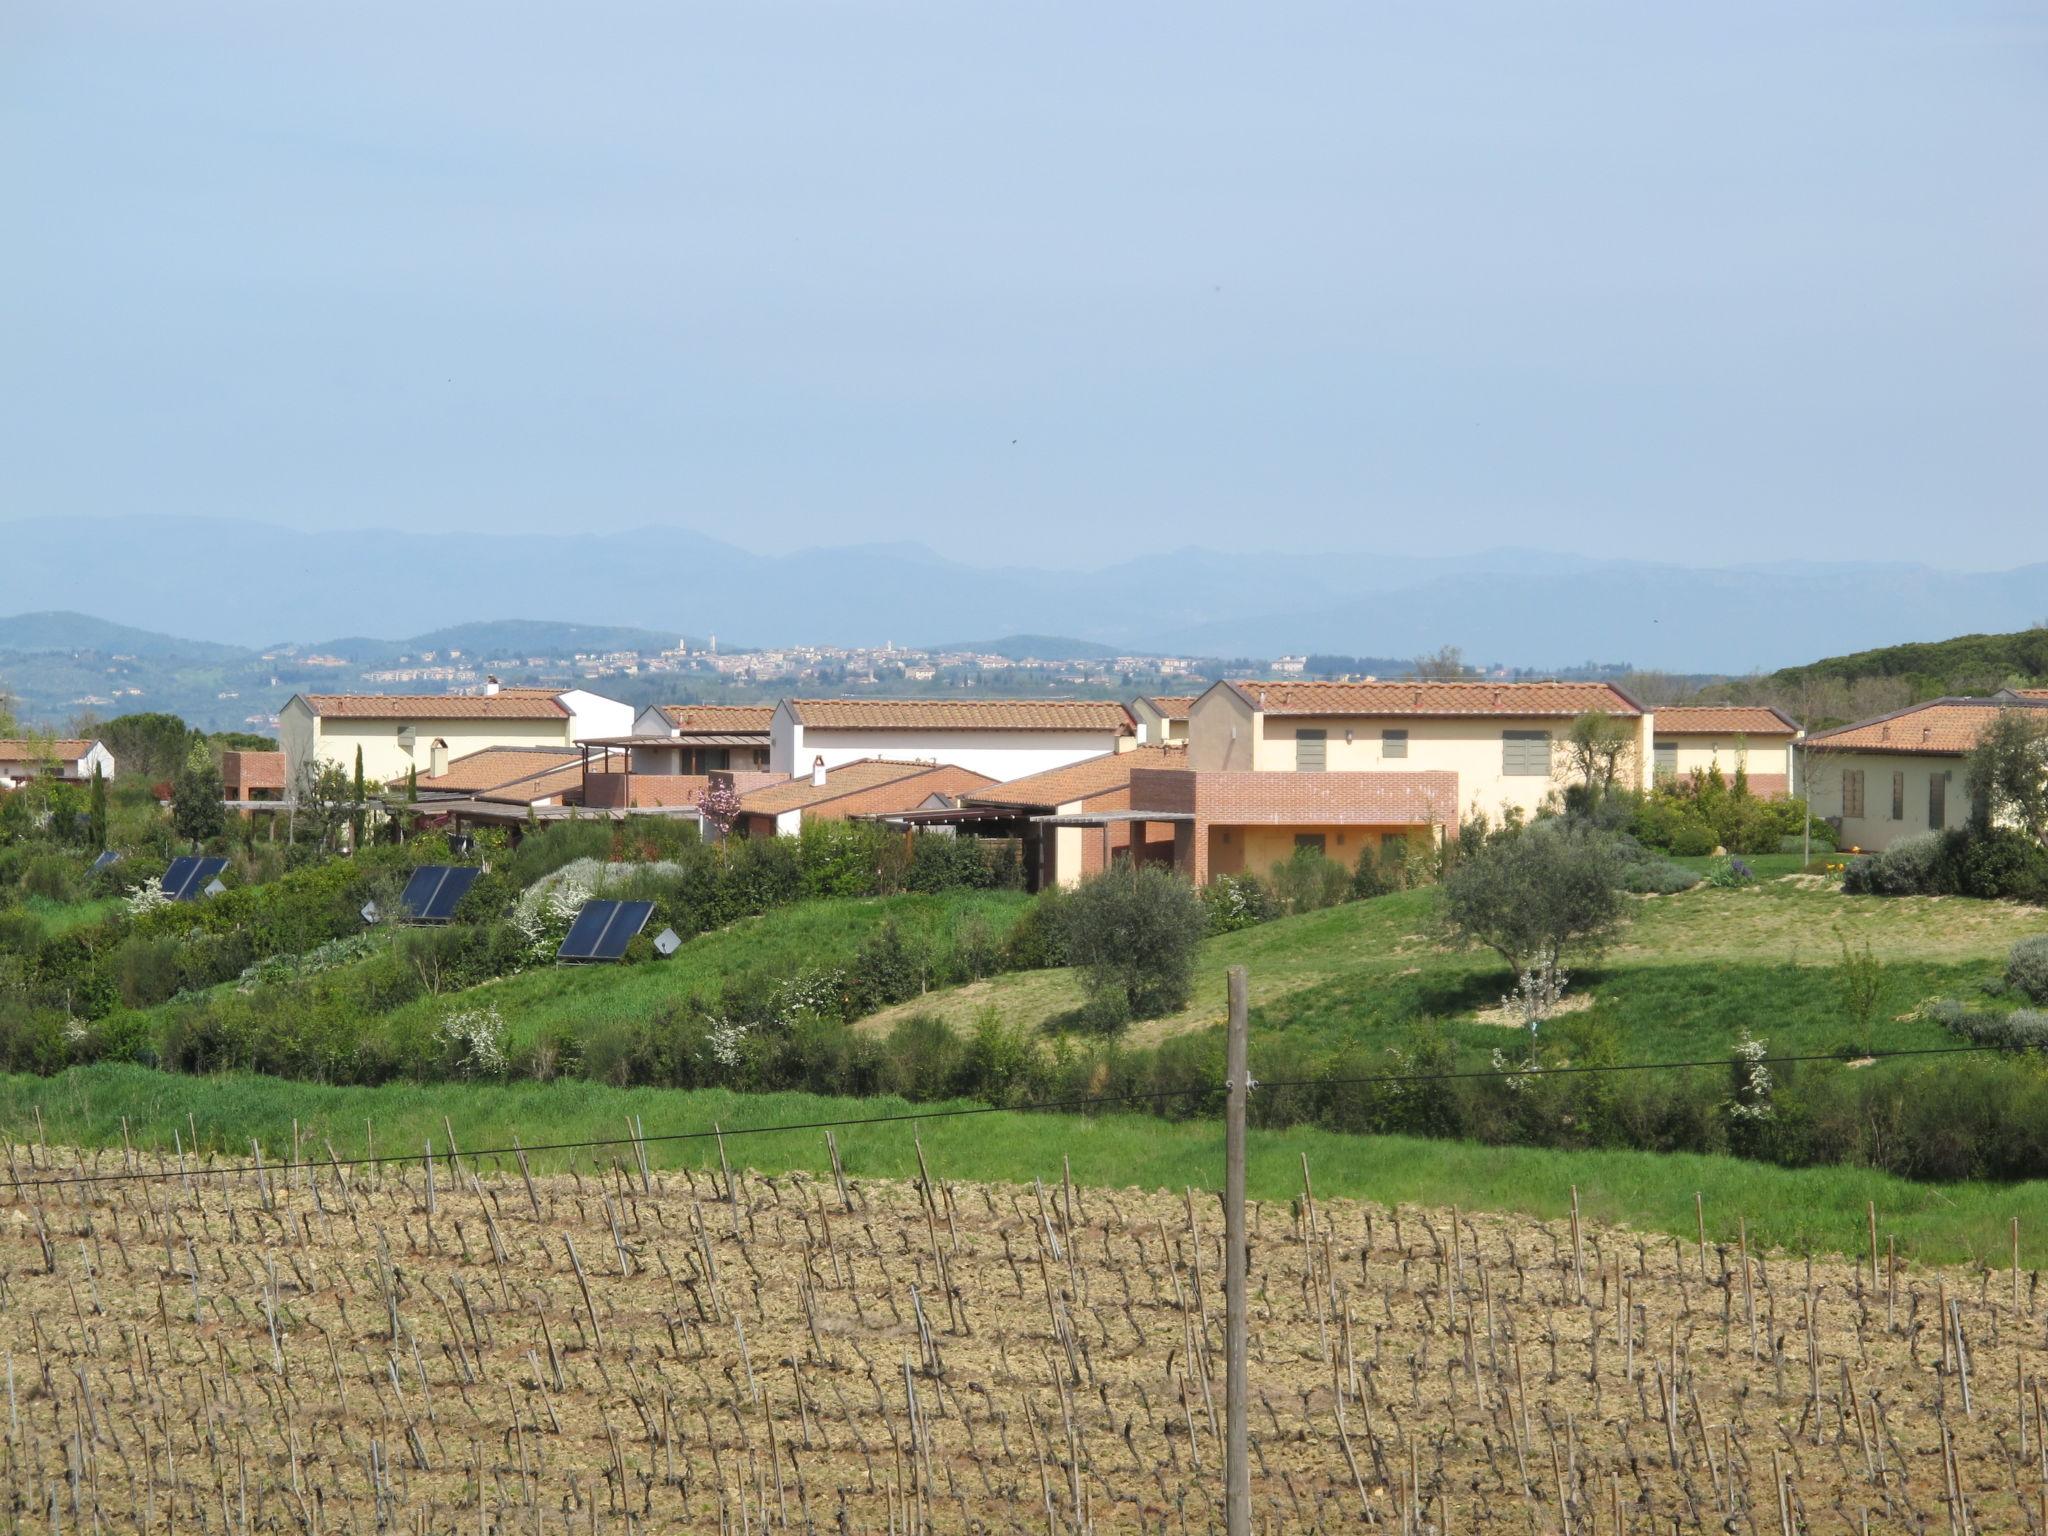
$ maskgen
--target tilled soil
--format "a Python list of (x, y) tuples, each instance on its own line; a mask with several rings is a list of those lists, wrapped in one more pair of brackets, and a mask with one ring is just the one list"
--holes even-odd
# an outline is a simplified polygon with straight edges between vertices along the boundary
[[(37, 1531), (378, 1532), (1200, 1530), (1221, 1528), (1224, 1384), (1221, 1214), (1216, 1195), (1029, 1186), (884, 1181), (645, 1170), (635, 1148), (589, 1173), (527, 1179), (516, 1163), (449, 1161), (345, 1170), (312, 1151), (264, 1169), (15, 1145), (0, 1201), (0, 1335), (8, 1381), (0, 1469), (14, 1528)], [(1252, 1209), (1250, 1431), (1255, 1526), (1274, 1532), (1384, 1526), (1389, 1532), (2030, 1531), (2048, 1536), (2041, 1390), (2048, 1315), (2031, 1273), (1904, 1269), (1885, 1252), (1822, 1260), (1515, 1218), (1317, 1200)]]

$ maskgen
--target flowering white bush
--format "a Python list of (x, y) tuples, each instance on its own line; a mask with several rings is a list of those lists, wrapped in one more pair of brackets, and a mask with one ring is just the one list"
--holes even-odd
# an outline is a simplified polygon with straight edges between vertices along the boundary
[(726, 1068), (735, 1068), (739, 1065), (741, 1048), (748, 1033), (747, 1026), (714, 1015), (709, 1021), (707, 1036), (708, 1049), (713, 1059)]
[(577, 860), (535, 882), (519, 897), (509, 920), (526, 941), (529, 954), (536, 959), (552, 959), (580, 910), (593, 896), (604, 869), (594, 859)]
[(837, 995), (843, 980), (844, 971), (835, 970), (830, 972), (802, 973), (784, 982), (778, 990), (774, 1007), (775, 1022), (786, 1028), (792, 1027), (806, 1014), (831, 1016), (834, 1012)]
[(126, 898), (126, 909), (131, 916), (140, 916), (171, 904), (169, 898), (165, 896), (161, 879), (157, 877), (149, 877)]
[(1774, 1112), (1770, 1097), (1773, 1087), (1773, 1078), (1764, 1062), (1767, 1052), (1767, 1042), (1751, 1038), (1746, 1029), (1734, 1052), (1738, 1062), (1736, 1095), (1728, 1107), (1731, 1117), (1740, 1120), (1760, 1121), (1772, 1118)]
[(1533, 1038), (1542, 1023), (1558, 1008), (1570, 979), (1568, 973), (1547, 960), (1521, 974), (1515, 991), (1501, 998), (1502, 1011), (1512, 1018), (1518, 1018)]
[(502, 1075), (508, 1064), (503, 1045), (505, 1025), (494, 1004), (480, 1008), (457, 1011), (446, 1015), (439, 1024), (437, 1034), (445, 1042), (457, 1050), (459, 1067), (466, 1075), (481, 1076)]

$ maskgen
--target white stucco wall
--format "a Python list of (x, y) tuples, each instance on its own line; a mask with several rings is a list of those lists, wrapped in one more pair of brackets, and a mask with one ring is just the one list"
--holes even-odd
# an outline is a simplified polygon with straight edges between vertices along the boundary
[[(1841, 846), (1879, 852), (1899, 839), (1929, 830), (1930, 778), (1946, 773), (1945, 814), (1936, 831), (1967, 826), (1972, 806), (1963, 756), (1817, 751), (1808, 753), (1806, 789), (1812, 814), (1838, 822)], [(1845, 774), (1858, 770), (1863, 774), (1863, 817), (1851, 818), (1844, 816)], [(1894, 819), (1894, 774), (1903, 774), (1902, 815)]]
[(932, 762), (963, 767), (1003, 782), (1117, 750), (1120, 733), (1113, 730), (1061, 731), (1039, 730), (968, 730), (942, 731), (830, 729), (798, 725), (785, 709), (778, 708), (771, 730), (770, 771), (795, 776), (809, 772), (816, 758), (822, 756), (828, 768), (863, 758)]
[(633, 706), (581, 689), (567, 690), (558, 697), (558, 702), (571, 712), (569, 739), (573, 742), (623, 736), (633, 733), (635, 722)]
[[(658, 706), (646, 706), (633, 718), (630, 734), (638, 736), (666, 736), (675, 734), (674, 728)], [(627, 731), (614, 734), (629, 734)]]

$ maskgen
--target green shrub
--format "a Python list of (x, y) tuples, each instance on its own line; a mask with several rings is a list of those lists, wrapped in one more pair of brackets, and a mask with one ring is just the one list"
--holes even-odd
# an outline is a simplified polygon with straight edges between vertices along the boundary
[(2011, 948), (2004, 977), (2007, 986), (2037, 1004), (2048, 1005), (2048, 935), (2037, 935), (2019, 940)]
[(1071, 962), (1081, 969), (1083, 984), (1096, 1006), (1107, 1009), (1103, 996), (1117, 996), (1132, 1018), (1152, 1018), (1181, 1008), (1191, 996), (1196, 950), (1207, 929), (1207, 916), (1200, 899), (1186, 879), (1156, 866), (1118, 865), (1083, 884), (1071, 898), (1069, 945)]
[(1207, 920), (1207, 931), (1213, 935), (1235, 932), (1270, 920), (1279, 915), (1272, 896), (1262, 882), (1250, 875), (1219, 875), (1211, 880), (1200, 892)]
[(1291, 915), (1320, 910), (1337, 905), (1350, 897), (1355, 875), (1315, 847), (1297, 848), (1292, 857), (1273, 865), (1269, 878), (1276, 904), (1282, 912)]
[(68, 903), (78, 899), (79, 877), (75, 860), (62, 854), (46, 853), (30, 859), (20, 875), (19, 883), (23, 893), (59, 903)]
[(1949, 1032), (1974, 1042), (2012, 1050), (2048, 1050), (2048, 1012), (2024, 1008), (2007, 1012), (1973, 1011), (1952, 1000), (1942, 999), (1929, 1006), (1929, 1014)]
[(951, 890), (987, 888), (991, 883), (991, 868), (981, 839), (924, 830), (913, 837), (911, 864), (905, 876), (905, 889), (916, 892), (939, 892)]
[(1071, 893), (1064, 887), (1048, 886), (1033, 899), (1011, 931), (1005, 945), (1005, 967), (1014, 970), (1034, 970), (1066, 967), (1070, 962), (1070, 929)]

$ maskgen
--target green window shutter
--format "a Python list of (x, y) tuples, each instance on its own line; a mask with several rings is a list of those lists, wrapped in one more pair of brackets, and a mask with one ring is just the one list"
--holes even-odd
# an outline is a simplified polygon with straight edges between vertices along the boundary
[(1945, 826), (1945, 804), (1948, 773), (1931, 773), (1929, 783), (1929, 795), (1928, 824), (1931, 829), (1939, 830)]
[(1296, 771), (1320, 772), (1325, 770), (1327, 765), (1327, 731), (1322, 729), (1300, 729), (1295, 733), (1296, 751)]
[(1905, 775), (1903, 771), (1895, 771), (1893, 775), (1891, 820), (1901, 822), (1904, 818), (1905, 794)]
[(1845, 819), (1861, 819), (1864, 815), (1864, 771), (1860, 769), (1844, 770), (1842, 777), (1842, 814)]
[(1550, 734), (1543, 731), (1503, 731), (1503, 775), (1508, 776), (1548, 776), (1550, 769)]
[(1384, 758), (1407, 758), (1409, 750), (1409, 731), (1404, 728), (1382, 730), (1382, 754)]
[(1678, 744), (1674, 741), (1656, 741), (1653, 749), (1654, 757), (1653, 770), (1655, 777), (1675, 779), (1678, 771)]
[(1294, 850), (1297, 855), (1306, 853), (1323, 854), (1325, 850), (1325, 835), (1320, 833), (1299, 833), (1294, 836), (1293, 842)]

